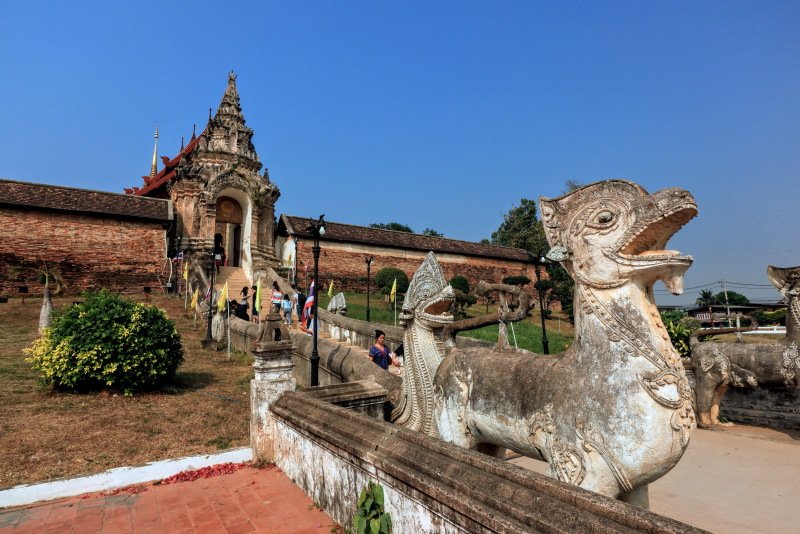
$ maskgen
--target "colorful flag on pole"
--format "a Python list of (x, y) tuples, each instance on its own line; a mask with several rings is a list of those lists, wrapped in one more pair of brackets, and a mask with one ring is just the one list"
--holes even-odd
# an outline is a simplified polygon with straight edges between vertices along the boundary
[(195, 288), (191, 302), (191, 308), (193, 309), (198, 305), (199, 293), (199, 287)]
[(226, 281), (222, 291), (218, 298), (217, 305), (218, 311), (221, 312), (225, 309), (225, 305), (228, 297), (228, 285), (227, 281)]
[(390, 302), (395, 302), (397, 289), (397, 280), (395, 277), (393, 284), (390, 294)]
[(313, 306), (315, 300), (316, 294), (316, 286), (314, 280), (309, 288), (309, 294), (303, 308), (303, 322), (307, 319), (309, 315), (309, 310), (311, 310)]
[(333, 296), (333, 289), (334, 283), (332, 279), (329, 284), (328, 290), (327, 294), (329, 298)]
[(260, 312), (261, 309), (262, 291), (261, 279), (259, 279), (257, 283), (257, 286), (255, 298), (255, 308), (256, 312)]
[(183, 278), (184, 280), (188, 280), (189, 266), (189, 262), (184, 262)]

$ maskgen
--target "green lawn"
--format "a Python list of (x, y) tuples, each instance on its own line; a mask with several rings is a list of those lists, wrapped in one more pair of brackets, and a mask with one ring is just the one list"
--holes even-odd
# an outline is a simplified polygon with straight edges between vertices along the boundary
[[(541, 353), (542, 349), (541, 337), (542, 333), (538, 312), (534, 316), (513, 324), (513, 331), (510, 325), (508, 329), (510, 343), (514, 346), (515, 336), (519, 348)], [(547, 335), (551, 354), (561, 352), (572, 343), (572, 328), (566, 320), (554, 318), (546, 321)], [(384, 301), (384, 296), (380, 294), (370, 293), (370, 318), (372, 322), (394, 325), (394, 305)], [(345, 292), (345, 298), (347, 305), (347, 316), (355, 319), (366, 320), (366, 293), (357, 293)], [(490, 325), (477, 330), (463, 332), (459, 335), (497, 343), (499, 325)], [(479, 304), (471, 307), (468, 311), (468, 316), (477, 316), (486, 312), (485, 306)], [(319, 307), (326, 308), (330, 299), (326, 293), (320, 295)], [(397, 315), (401, 313), (402, 296), (398, 296)], [(557, 333), (560, 326), (562, 333)]]

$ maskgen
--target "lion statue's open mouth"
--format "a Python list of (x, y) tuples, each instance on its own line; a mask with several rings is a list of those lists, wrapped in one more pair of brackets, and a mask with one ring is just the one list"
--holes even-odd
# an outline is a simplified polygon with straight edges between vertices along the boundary
[(557, 199), (542, 199), (542, 214), (548, 239), (559, 254), (557, 258), (575, 278), (590, 287), (615, 287), (635, 279), (648, 286), (661, 279), (670, 291), (677, 294), (683, 291), (683, 275), (692, 262), (692, 258), (666, 248), (668, 240), (685, 224), (697, 214), (697, 205), (689, 192), (676, 188), (669, 188), (650, 195), (640, 186), (620, 179), (584, 187)]
[(697, 215), (698, 211), (694, 199), (686, 191), (671, 189), (658, 192), (653, 197), (655, 202), (650, 205), (649, 216), (643, 216), (642, 220), (624, 236), (616, 250), (616, 261), (627, 261), (633, 266), (639, 265), (652, 270), (660, 270), (656, 278), (662, 280), (669, 291), (676, 295), (683, 293), (683, 275), (693, 261), (692, 257), (666, 248), (668, 241), (680, 228)]

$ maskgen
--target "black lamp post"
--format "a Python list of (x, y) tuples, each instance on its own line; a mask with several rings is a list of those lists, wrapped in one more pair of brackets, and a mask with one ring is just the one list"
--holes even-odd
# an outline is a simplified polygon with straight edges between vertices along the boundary
[(374, 260), (374, 257), (370, 256), (366, 256), (365, 260), (367, 268), (367, 293), (366, 316), (366, 321), (370, 323), (370, 272), (371, 264)]
[(544, 301), (543, 296), (545, 291), (541, 286), (540, 265), (547, 265), (550, 263), (541, 252), (535, 256), (530, 255), (535, 267), (535, 274), (537, 283), (536, 287), (538, 294), (539, 300), (542, 331), (542, 338), (543, 354), (549, 354), (549, 343), (547, 338), (545, 321), (544, 306)]
[(312, 232), (314, 239), (312, 251), (314, 262), (314, 299), (312, 307), (313, 313), (313, 318), (311, 326), (312, 330), (312, 351), (310, 359), (311, 367), (310, 386), (314, 387), (319, 385), (319, 365), (318, 342), (318, 328), (319, 324), (318, 315), (319, 282), (318, 269), (320, 250), (319, 239), (325, 232), (324, 214), (307, 227), (306, 231)]
[(212, 332), (213, 299), (215, 278), (216, 266), (214, 249), (212, 249), (209, 254), (211, 262), (210, 263), (210, 280), (209, 299), (206, 336), (205, 338), (201, 340), (201, 345), (206, 348), (212, 345), (213, 341)]
[(179, 297), (181, 290), (181, 286), (184, 286), (185, 291), (185, 287), (186, 281), (183, 280), (183, 265), (184, 258), (181, 249), (181, 236), (176, 236), (176, 257), (180, 260), (178, 264), (182, 269), (177, 273), (177, 280), (176, 289)]

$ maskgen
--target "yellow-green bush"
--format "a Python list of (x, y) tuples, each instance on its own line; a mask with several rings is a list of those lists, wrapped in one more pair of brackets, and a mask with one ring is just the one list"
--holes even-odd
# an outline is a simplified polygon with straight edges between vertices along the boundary
[(87, 294), (85, 301), (57, 313), (51, 325), (26, 351), (34, 369), (40, 372), (44, 381), (58, 388), (85, 390), (108, 387), (123, 390), (127, 395), (137, 390), (157, 387), (173, 376), (183, 359), (180, 337), (173, 322), (168, 319), (164, 311), (154, 306), (148, 306), (125, 299), (116, 294), (104, 290), (98, 293)]

